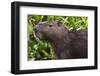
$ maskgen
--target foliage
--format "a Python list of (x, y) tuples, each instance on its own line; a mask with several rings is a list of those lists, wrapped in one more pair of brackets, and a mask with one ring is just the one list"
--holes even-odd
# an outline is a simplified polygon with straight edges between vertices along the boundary
[(52, 22), (54, 21), (58, 21), (62, 22), (64, 26), (68, 28), (70, 30), (75, 31), (83, 29), (81, 30), (87, 30), (88, 26), (88, 18), (86, 17), (80, 16), (82, 17), (74, 16), (49, 16), (35, 15), (28, 15), (28, 60), (49, 60), (56, 59), (56, 56), (52, 47), (49, 42), (46, 42), (48, 41), (38, 39), (35, 34), (33, 28), (34, 30), (34, 26), (38, 23), (44, 21)]

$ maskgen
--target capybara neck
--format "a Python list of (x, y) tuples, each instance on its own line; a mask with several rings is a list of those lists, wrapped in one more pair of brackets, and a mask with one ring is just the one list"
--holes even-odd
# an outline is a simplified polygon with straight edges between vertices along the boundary
[[(70, 45), (69, 42), (70, 44), (71, 40), (69, 36), (68, 37), (68, 33), (65, 34), (64, 32), (64, 35), (60, 37), (55, 38), (57, 37), (55, 37), (51, 40), (50, 41), (53, 46), (54, 49), (57, 57), (59, 59), (65, 59), (67, 55), (69, 57), (71, 57), (71, 56), (68, 49), (69, 49)], [(65, 56), (64, 56), (64, 55), (65, 55)]]

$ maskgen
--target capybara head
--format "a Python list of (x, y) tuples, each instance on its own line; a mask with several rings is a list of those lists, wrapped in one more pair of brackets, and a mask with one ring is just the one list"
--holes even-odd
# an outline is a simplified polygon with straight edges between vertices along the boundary
[(40, 39), (44, 39), (55, 40), (62, 38), (64, 35), (65, 37), (65, 35), (68, 31), (68, 29), (64, 27), (62, 23), (58, 21), (57, 21), (50, 23), (49, 23), (45, 21), (46, 22), (41, 22), (36, 25), (34, 29), (36, 34)]

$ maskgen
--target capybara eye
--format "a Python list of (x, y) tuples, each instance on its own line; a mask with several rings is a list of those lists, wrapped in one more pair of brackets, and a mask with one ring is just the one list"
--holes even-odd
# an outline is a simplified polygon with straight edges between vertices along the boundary
[(49, 25), (49, 27), (52, 27), (54, 25)]

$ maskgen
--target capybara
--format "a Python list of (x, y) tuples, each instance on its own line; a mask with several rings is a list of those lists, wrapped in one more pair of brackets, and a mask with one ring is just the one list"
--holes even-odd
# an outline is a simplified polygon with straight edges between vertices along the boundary
[(40, 22), (36, 25), (34, 29), (36, 34), (38, 38), (48, 40), (50, 42), (54, 49), (54, 51), (57, 57), (57, 59), (72, 59), (83, 58), (87, 58), (88, 56), (88, 47), (87, 49), (88, 45), (88, 36), (87, 31), (80, 30), (78, 31), (71, 31), (67, 29), (69, 28), (64, 27), (64, 26), (61, 22), (57, 21), (55, 21), (49, 24), (47, 21), (43, 21), (45, 22)]

